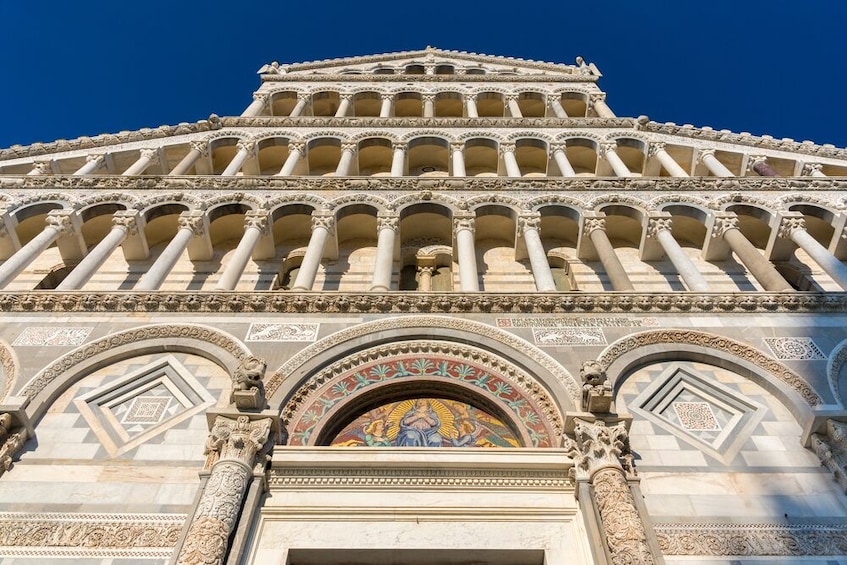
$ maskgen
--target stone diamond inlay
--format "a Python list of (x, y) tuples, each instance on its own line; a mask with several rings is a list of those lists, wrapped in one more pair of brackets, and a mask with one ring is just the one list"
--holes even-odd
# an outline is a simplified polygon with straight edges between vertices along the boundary
[(75, 404), (108, 453), (114, 457), (122, 454), (214, 404), (214, 399), (175, 357), (167, 355), (121, 378), (106, 384), (75, 399)]
[(681, 424), (685, 429), (693, 431), (705, 431), (720, 430), (721, 428), (710, 405), (705, 402), (674, 402), (672, 406)]
[(825, 360), (826, 357), (817, 345), (811, 338), (803, 337), (778, 337), (776, 338), (764, 338), (765, 342), (778, 360)]

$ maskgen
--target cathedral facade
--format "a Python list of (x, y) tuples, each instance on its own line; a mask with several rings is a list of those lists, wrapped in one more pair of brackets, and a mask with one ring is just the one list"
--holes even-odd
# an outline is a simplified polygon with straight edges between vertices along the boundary
[(469, 565), (834, 563), (847, 561), (847, 264), (847, 149), (615, 115), (599, 85), (601, 71), (580, 58), (566, 65), (428, 48), (418, 51), (262, 67), (260, 86), (242, 115), (0, 150), (0, 554), (3, 563), (126, 563), (332, 565)]

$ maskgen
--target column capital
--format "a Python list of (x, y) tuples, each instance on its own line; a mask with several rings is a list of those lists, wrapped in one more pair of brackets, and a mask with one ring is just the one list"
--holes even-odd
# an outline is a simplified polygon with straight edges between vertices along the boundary
[(386, 101), (393, 101), (395, 97), (395, 93), (381, 93), (380, 96), (381, 100)]
[(562, 151), (563, 153), (567, 153), (567, 144), (564, 142), (556, 142), (549, 145), (551, 155), (558, 151)]
[(393, 151), (395, 152), (399, 150), (403, 152), (405, 154), (408, 150), (408, 144), (404, 142), (392, 142), (391, 146)]
[(583, 227), (583, 233), (588, 236), (593, 232), (597, 230), (605, 231), (605, 216), (595, 216), (593, 217), (585, 217)]
[(248, 153), (253, 153), (258, 145), (254, 141), (250, 140), (239, 140), (236, 145), (238, 151), (244, 151)]
[(191, 150), (194, 150), (199, 152), (201, 156), (208, 156), (209, 152), (209, 145), (207, 141), (203, 140), (194, 140), (189, 142)]
[(222, 416), (217, 416), (211, 429), (204, 452), (207, 457), (206, 462), (206, 469), (213, 467), (216, 463), (226, 461), (234, 461), (242, 464), (252, 469), (256, 463), (257, 455), (266, 445), (270, 435), (273, 422), (271, 418), (264, 418), (251, 421), (249, 416), (243, 415), (234, 419)]
[(673, 222), (672, 217), (660, 216), (654, 216), (652, 217), (648, 217), (647, 226), (647, 233), (650, 238), (656, 238), (660, 231), (671, 231)]
[(512, 101), (517, 102), (519, 98), (519, 95), (515, 93), (509, 93), (504, 95), (504, 101), (507, 103)]
[(626, 470), (632, 469), (632, 456), (630, 451), (628, 433), (624, 422), (618, 422), (610, 425), (601, 419), (593, 422), (574, 417), (572, 437), (567, 435), (563, 437), (563, 447), (574, 462), (575, 479), (591, 481), (598, 471), (609, 468), (617, 470), (623, 474)]
[(194, 211), (182, 212), (178, 219), (178, 223), (179, 229), (188, 229), (197, 237), (203, 236), (206, 232), (206, 228), (203, 211), (197, 210), (192, 210)]
[(37, 172), (37, 174), (44, 175), (52, 174), (53, 170), (51, 161), (37, 161), (33, 163), (33, 167), (32, 171)]
[(250, 210), (245, 215), (245, 228), (255, 228), (259, 230), (263, 236), (269, 234), (269, 221), (268, 212), (265, 210)]
[(86, 163), (95, 163), (98, 169), (105, 165), (105, 154), (91, 154), (86, 156)]
[(297, 97), (298, 101), (309, 102), (311, 99), (311, 93), (307, 92), (299, 92), (301, 93), (297, 93)]
[(73, 222), (73, 218), (74, 212), (71, 210), (56, 210), (48, 213), (45, 220), (47, 225), (57, 230), (63, 235), (70, 235), (76, 232)]
[(815, 176), (814, 173), (821, 173), (823, 164), (818, 163), (804, 163), (802, 170), (801, 175), (806, 176)]
[(433, 265), (418, 265), (417, 268), (417, 273), (422, 274), (426, 274), (431, 275), (433, 274), (435, 270), (435, 266)]
[(561, 106), (561, 95), (560, 93), (558, 94), (549, 94), (546, 98), (546, 105), (552, 107), (554, 106), (554, 103), (558, 102)]
[(328, 231), (330, 235), (334, 234), (335, 228), (335, 223), (334, 212), (327, 210), (315, 210), (311, 216), (311, 227), (312, 231), (319, 228), (322, 228)]
[(516, 150), (516, 144), (513, 142), (504, 142), (499, 144), (499, 151), (501, 155), (508, 153), (514, 153)]
[(781, 217), (777, 233), (778, 237), (785, 239), (790, 239), (792, 234), (796, 231), (802, 230), (806, 231), (806, 225), (804, 217), (799, 213), (796, 215), (785, 215)]
[(604, 102), (606, 98), (606, 93), (601, 92), (589, 93), (589, 102), (592, 106), (598, 102)]
[(112, 219), (112, 226), (123, 228), (127, 235), (138, 235), (138, 212), (131, 210), (119, 210), (114, 213)]
[(345, 143), (341, 143), (341, 152), (348, 151), (355, 154), (357, 150), (358, 146), (358, 144), (354, 142), (343, 142)]
[(434, 102), (436, 98), (436, 94), (432, 93), (422, 93), (421, 96), (421, 100), (424, 102)]
[(354, 94), (352, 93), (343, 93), (339, 94), (339, 100), (351, 102), (353, 100)]
[(378, 232), (384, 229), (389, 229), (395, 232), (399, 231), (399, 215), (392, 213), (379, 212), (377, 216), (377, 230)]
[(159, 148), (148, 148), (140, 150), (140, 157), (148, 160), (151, 165), (156, 165), (159, 161)]
[(529, 230), (533, 230), (540, 231), (541, 223), (541, 214), (536, 212), (534, 213), (526, 213), (518, 216), (518, 226), (520, 233), (524, 233)]
[(471, 233), (475, 233), (475, 216), (471, 214), (466, 215), (458, 215), (454, 216), (453, 221), (453, 228), (455, 233), (464, 230), (470, 231)]
[(710, 157), (715, 158), (715, 149), (703, 149), (698, 152), (697, 157), (697, 164), (703, 164), (706, 159)]
[(463, 101), (467, 102), (469, 100), (476, 101), (478, 96), (477, 93), (463, 93), (462, 96)]
[(651, 142), (649, 146), (648, 152), (648, 156), (655, 156), (659, 153), (665, 151), (666, 145), (664, 142)]
[(463, 141), (459, 142), (450, 142), (449, 147), (450, 145), (450, 148), (451, 154), (455, 152), (463, 152), (465, 147), (465, 143), (466, 142)]
[(732, 229), (739, 229), (739, 222), (737, 216), (733, 213), (719, 213), (714, 215), (714, 221), (713, 223), (711, 237), (716, 239), (723, 237), (726, 232)]
[(289, 152), (297, 150), (302, 156), (305, 152), (306, 148), (306, 144), (303, 142), (289, 142), (287, 145)]
[(616, 153), (617, 146), (617, 142), (610, 142), (609, 141), (600, 143), (599, 147), (600, 155), (605, 156), (609, 153)]
[(262, 104), (267, 104), (268, 100), (269, 100), (270, 96), (268, 93), (260, 92), (257, 92), (253, 93), (252, 98), (255, 101), (260, 101), (264, 103)]
[(747, 165), (747, 170), (759, 173), (756, 168), (762, 165), (767, 165), (767, 157), (763, 155), (749, 155)]

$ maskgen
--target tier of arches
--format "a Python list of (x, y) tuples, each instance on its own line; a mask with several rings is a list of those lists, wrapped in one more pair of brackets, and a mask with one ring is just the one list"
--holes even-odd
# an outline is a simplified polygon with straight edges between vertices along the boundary
[(58, 156), (48, 160), (0, 166), (0, 174), (52, 175), (167, 175), (270, 176), (393, 176), (479, 177), (492, 176), (525, 177), (584, 177), (607, 176), (629, 177), (748, 176), (847, 176), (847, 164), (811, 162), (809, 157), (782, 153), (754, 154), (745, 148), (704, 149), (674, 140), (651, 140), (643, 137), (616, 133), (599, 136), (592, 133), (572, 132), (551, 137), (528, 131), (500, 135), (484, 131), (455, 134), (439, 130), (398, 135), (389, 131), (360, 132), (352, 136), (338, 131), (318, 131), (305, 136), (286, 131), (247, 136), (237, 132), (222, 132), (192, 141), (154, 147), (66, 157)]
[(97, 199), (89, 203), (63, 201), (59, 195), (10, 207), (0, 253), (0, 285), (8, 290), (52, 289), (69, 290), (196, 290), (485, 291), (500, 292), (602, 290), (676, 291), (833, 290), (847, 289), (847, 247), (844, 243), (845, 216), (835, 207), (789, 198), (775, 205), (723, 196), (712, 203), (665, 198), (653, 203), (610, 197), (590, 203), (549, 195), (526, 201), (485, 196), (463, 202), (442, 194), (423, 199), (410, 195), (392, 203), (362, 193), (332, 201), (301, 195), (270, 201), (225, 196), (203, 203), (190, 197), (162, 195), (147, 201), (116, 193), (113, 199)]

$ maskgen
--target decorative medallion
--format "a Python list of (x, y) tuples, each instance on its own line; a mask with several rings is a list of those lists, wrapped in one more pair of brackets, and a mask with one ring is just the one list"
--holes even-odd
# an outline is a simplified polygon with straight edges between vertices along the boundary
[(805, 337), (779, 337), (775, 338), (764, 338), (765, 342), (778, 360), (826, 360), (826, 356), (822, 352), (815, 342), (811, 338)]

